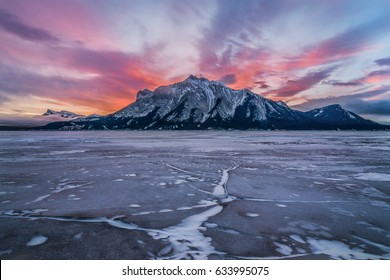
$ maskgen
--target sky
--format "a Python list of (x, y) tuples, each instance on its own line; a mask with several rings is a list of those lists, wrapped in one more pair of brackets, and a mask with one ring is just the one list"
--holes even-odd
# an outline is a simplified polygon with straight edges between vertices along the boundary
[(281, 100), (296, 109), (304, 111), (331, 104), (340, 104), (346, 108), (365, 117), (381, 122), (390, 122), (390, 0), (191, 0), (69, 0), (65, 1), (45, 0), (0, 0), (0, 120), (40, 115), (48, 109), (66, 110), (85, 115), (96, 113), (104, 115), (114, 112), (133, 102), (138, 91), (146, 88), (153, 90), (159, 86), (181, 81), (191, 74), (217, 80), (234, 89), (248, 88), (256, 93), (273, 100)]

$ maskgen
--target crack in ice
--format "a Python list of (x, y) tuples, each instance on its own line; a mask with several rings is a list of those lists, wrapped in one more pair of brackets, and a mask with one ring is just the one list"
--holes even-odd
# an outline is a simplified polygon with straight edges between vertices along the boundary
[(234, 170), (239, 166), (235, 164), (232, 165), (232, 166), (226, 169), (221, 169), (222, 173), (221, 178), (219, 182), (215, 187), (213, 191), (213, 195), (220, 196), (226, 196), (228, 195), (227, 188), (227, 183), (229, 179), (229, 172)]

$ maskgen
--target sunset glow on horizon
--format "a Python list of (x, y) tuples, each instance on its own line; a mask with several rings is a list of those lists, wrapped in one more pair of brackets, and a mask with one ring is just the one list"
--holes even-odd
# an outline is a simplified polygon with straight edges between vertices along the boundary
[(274, 100), (281, 100), (299, 110), (307, 110), (326, 105), (337, 103), (358, 114), (379, 121), (390, 122), (390, 2), (386, 0), (344, 0), (338, 1), (280, 0), (201, 0), (197, 1), (155, 0), (112, 1), (96, 0), (71, 0), (63, 1), (41, 0), (0, 0), (0, 117), (16, 115), (26, 116), (42, 114), (46, 109), (67, 110), (86, 115), (94, 113), (107, 114), (114, 112), (133, 102), (138, 91), (146, 88), (153, 90), (159, 86), (181, 81), (191, 74), (217, 80), (234, 89), (248, 88), (254, 92)]

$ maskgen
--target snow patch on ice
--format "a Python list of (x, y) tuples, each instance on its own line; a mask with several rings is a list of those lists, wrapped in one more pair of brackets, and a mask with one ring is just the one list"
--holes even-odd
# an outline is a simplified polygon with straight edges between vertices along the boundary
[(304, 244), (306, 243), (302, 238), (300, 235), (290, 235), (290, 238), (297, 242)]
[(334, 259), (380, 259), (381, 256), (374, 255), (367, 253), (351, 249), (348, 245), (339, 241), (324, 240), (311, 238), (307, 238), (307, 240), (313, 253), (320, 254), (325, 254)]
[(164, 256), (164, 255), (168, 255), (169, 253), (173, 251), (173, 247), (171, 245), (167, 245), (169, 246), (164, 247), (159, 253)]
[(80, 240), (82, 237), (83, 233), (81, 233), (83, 232), (79, 233), (75, 235), (74, 236), (75, 241), (76, 240)]
[(378, 248), (382, 250), (384, 252), (388, 254), (390, 254), (390, 247), (374, 242), (371, 241), (357, 236), (353, 236), (356, 238), (365, 243)]
[(204, 225), (205, 227), (210, 228), (214, 228), (218, 227), (218, 224), (209, 222), (205, 222)]
[(174, 210), (170, 209), (164, 209), (157, 211), (160, 213), (164, 213), (171, 212)]
[(347, 216), (353, 217), (357, 216), (351, 212), (348, 211), (344, 209), (337, 207), (332, 207), (334, 208), (330, 208), (330, 209), (332, 212)]
[(325, 185), (325, 183), (316, 181), (312, 183), (315, 183), (313, 184), (321, 185)]
[(188, 210), (192, 209), (192, 207), (184, 206), (182, 207), (180, 207), (175, 210), (177, 210), (181, 211), (184, 210)]
[(284, 244), (282, 244), (278, 242), (274, 242), (275, 245), (279, 247), (275, 250), (282, 254), (286, 256), (289, 255), (291, 255), (292, 251), (293, 251), (292, 248)]
[(28, 241), (26, 245), (29, 246), (35, 246), (40, 245), (44, 243), (48, 240), (48, 238), (44, 236), (37, 236), (33, 237), (29, 242)]
[(132, 214), (133, 216), (146, 215), (152, 214), (156, 212), (154, 211), (145, 211), (141, 212)]
[(256, 168), (244, 167), (243, 169), (253, 171), (259, 170)]
[(53, 151), (48, 154), (53, 155), (58, 155), (67, 154), (82, 153), (86, 152), (86, 150), (68, 150), (66, 151)]
[(389, 209), (390, 209), (390, 204), (386, 202), (382, 201), (374, 201), (370, 203), (372, 204), (371, 205), (384, 208)]
[(187, 182), (186, 180), (177, 180), (173, 183), (176, 184), (181, 184)]
[(207, 221), (210, 217), (215, 216), (223, 210), (223, 207), (218, 205), (198, 214), (190, 216), (184, 219), (180, 224), (163, 229), (161, 233), (155, 233), (149, 234), (155, 239), (168, 239), (172, 246), (174, 252), (166, 258), (179, 259), (186, 259), (190, 258), (199, 259), (206, 259), (209, 254), (216, 253), (215, 249), (211, 244), (211, 238), (204, 236), (201, 232), (202, 224)]
[(390, 174), (380, 173), (375, 173), (372, 172), (368, 173), (361, 173), (354, 175), (355, 178), (360, 180), (377, 181), (390, 181)]
[(247, 212), (245, 215), (248, 217), (257, 217), (260, 215), (256, 213)]
[(240, 235), (240, 232), (237, 231), (232, 229), (222, 229), (221, 231), (225, 233), (231, 234), (234, 235)]
[(227, 195), (227, 190), (226, 185), (229, 179), (229, 172), (236, 169), (238, 167), (235, 165), (232, 166), (226, 169), (222, 169), (222, 173), (221, 178), (219, 182), (215, 187), (212, 194), (218, 196)]
[(50, 197), (50, 194), (46, 195), (44, 195), (37, 198), (33, 201), (29, 203), (26, 204), (35, 203), (41, 201), (48, 197)]
[(136, 204), (130, 204), (129, 207), (136, 208), (142, 207), (140, 205)]

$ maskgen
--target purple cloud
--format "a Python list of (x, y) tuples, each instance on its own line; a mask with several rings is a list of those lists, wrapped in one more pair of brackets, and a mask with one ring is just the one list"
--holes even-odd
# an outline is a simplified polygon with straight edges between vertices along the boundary
[(367, 100), (367, 98), (371, 98), (382, 94), (390, 92), (390, 86), (384, 86), (379, 89), (368, 91), (363, 92), (353, 95), (346, 95), (334, 97), (316, 99), (312, 99), (293, 107), (295, 109), (305, 111), (329, 105), (330, 104), (340, 104), (347, 109), (354, 112), (358, 114), (383, 115), (390, 115), (390, 100)]
[[(88, 106), (92, 104), (97, 108), (104, 111), (113, 111), (118, 109), (118, 100), (124, 99), (128, 100), (132, 92), (124, 85), (119, 84), (115, 81), (99, 77), (88, 80), (57, 76), (44, 76), (18, 68), (4, 66), (0, 68), (0, 75), (3, 79), (0, 79), (0, 104), (4, 102), (9, 101), (16, 96), (28, 96), (32, 95), (47, 98), (53, 98), (60, 101), (70, 103)], [(125, 99), (122, 95), (127, 95)]]
[(325, 80), (320, 83), (334, 86), (349, 87), (360, 86), (363, 84), (359, 81), (354, 81), (344, 82), (337, 80)]
[(363, 52), (372, 47), (372, 41), (373, 41), (380, 36), (382, 36), (390, 31), (390, 21), (388, 16), (384, 17), (379, 17), (370, 21), (359, 24), (361, 25), (354, 26), (345, 31), (335, 35), (327, 39), (306, 47), (306, 48), (300, 55), (293, 57), (289, 57), (285, 65), (281, 65), (281, 69), (286, 70), (322, 65), (348, 58), (357, 54)]
[(375, 63), (379, 65), (380, 66), (389, 66), (390, 64), (390, 57), (388, 58), (384, 58), (375, 60)]
[(220, 0), (216, 1), (217, 6), (216, 13), (213, 18), (209, 27), (203, 30), (203, 36), (199, 42), (200, 58), (199, 67), (203, 72), (220, 73), (227, 67), (238, 66), (234, 65), (239, 61), (240, 53), (249, 52), (253, 53), (251, 59), (260, 58), (259, 51), (264, 52), (265, 47), (257, 48), (251, 48), (243, 43), (249, 43), (256, 39), (261, 39), (264, 23), (274, 20), (291, 6), (288, 2), (282, 3), (279, 1), (260, 1), (256, 0), (236, 1)]
[(234, 84), (237, 81), (236, 76), (235, 74), (228, 74), (224, 76), (219, 79), (219, 81), (225, 84), (226, 85)]
[(293, 80), (288, 80), (286, 84), (280, 88), (275, 90), (270, 91), (265, 93), (267, 95), (275, 95), (278, 97), (291, 97), (314, 86), (329, 76), (333, 72), (335, 68), (331, 67), (326, 69), (314, 72), (310, 72), (303, 77), (299, 79)]
[(383, 76), (390, 75), (390, 69), (388, 70), (379, 70), (370, 72), (367, 76), (368, 77), (379, 76)]
[(14, 15), (7, 12), (7, 11), (0, 9), (0, 27), (6, 31), (23, 39), (31, 41), (50, 42), (56, 42), (60, 41), (59, 38), (53, 35), (46, 30), (29, 26), (20, 21), (20, 19)]
[(258, 86), (262, 89), (265, 89), (271, 87), (264, 81), (256, 81), (255, 84), (260, 85)]

